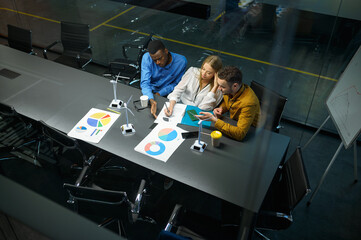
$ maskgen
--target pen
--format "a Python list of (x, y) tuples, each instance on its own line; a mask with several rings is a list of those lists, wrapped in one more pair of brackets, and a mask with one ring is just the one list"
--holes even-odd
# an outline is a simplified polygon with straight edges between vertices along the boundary
[(169, 112), (169, 110), (166, 103), (165, 102), (165, 107), (166, 107), (168, 114)]
[(108, 110), (118, 114), (122, 114), (121, 113), (116, 111), (109, 108), (106, 109)]

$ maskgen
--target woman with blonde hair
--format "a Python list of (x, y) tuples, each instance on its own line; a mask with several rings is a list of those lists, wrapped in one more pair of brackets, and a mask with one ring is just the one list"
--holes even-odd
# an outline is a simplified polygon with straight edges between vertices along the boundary
[(167, 116), (171, 116), (173, 111), (174, 105), (178, 102), (188, 105), (196, 106), (203, 110), (208, 111), (214, 109), (221, 101), (223, 97), (222, 92), (218, 88), (218, 84), (216, 78), (217, 73), (222, 67), (222, 61), (218, 56), (214, 55), (209, 55), (203, 62), (201, 68), (191, 67), (186, 71), (178, 85), (174, 88), (173, 92), (168, 95), (168, 98), (170, 102), (169, 111), (165, 109), (165, 113)]

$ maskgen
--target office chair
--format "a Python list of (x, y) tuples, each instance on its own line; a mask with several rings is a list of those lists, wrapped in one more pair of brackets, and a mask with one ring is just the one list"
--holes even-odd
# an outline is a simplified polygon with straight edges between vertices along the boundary
[(47, 51), (59, 43), (61, 43), (63, 50), (62, 55), (54, 61), (73, 67), (83, 69), (88, 64), (92, 61), (92, 53), (90, 43), (90, 39), (89, 24), (74, 23), (68, 22), (61, 22), (61, 39), (54, 42), (45, 48), (43, 51), (44, 58), (48, 59)]
[[(0, 104), (0, 117), (1, 123), (0, 128), (0, 132), (4, 133), (6, 130), (12, 127), (15, 129), (13, 130), (18, 130), (20, 131), (13, 131), (11, 132), (16, 133), (21, 136), (27, 136), (32, 126), (31, 121), (30, 121), (20, 114), (11, 106), (1, 103)], [(20, 125), (20, 129), (19, 129), (18, 125)]]
[(261, 118), (264, 119), (263, 124), (265, 129), (273, 131), (279, 134), (279, 130), (281, 127), (280, 122), (284, 109), (286, 103), (288, 99), (274, 91), (267, 88), (258, 82), (252, 81), (250, 87), (255, 93), (259, 100), (261, 108)]
[[(144, 53), (146, 53), (149, 42), (152, 40), (152, 33), (147, 37), (146, 37), (142, 43), (138, 45), (130, 44), (126, 44), (122, 46), (123, 58), (115, 59), (109, 63), (108, 71), (102, 75), (106, 77), (110, 77), (115, 80), (119, 81), (124, 82), (129, 85), (133, 84), (140, 81), (141, 63)], [(127, 54), (128, 49), (136, 49), (136, 56), (134, 59), (130, 59)]]
[(94, 188), (73, 185), (66, 183), (62, 186), (69, 192), (69, 198), (68, 203), (73, 205), (75, 211), (81, 214), (89, 216), (98, 216), (103, 218), (101, 222), (98, 226), (101, 227), (106, 227), (115, 222), (119, 235), (131, 239), (131, 235), (127, 234), (127, 230), (130, 224), (132, 224), (138, 221), (146, 221), (150, 223), (155, 224), (153, 219), (141, 216), (140, 213), (143, 195), (145, 191), (145, 180), (142, 180), (139, 187), (134, 203), (130, 201), (126, 192), (120, 191), (105, 190), (98, 187)]
[(268, 192), (262, 205), (257, 219), (255, 232), (265, 239), (269, 239), (261, 233), (258, 229), (279, 230), (288, 228), (293, 222), (292, 212), (299, 202), (311, 191), (307, 175), (302, 156), (300, 146), (295, 151), (282, 167), (279, 179), (271, 185), (269, 192)]
[[(27, 118), (19, 113), (12, 107), (6, 104), (0, 103), (0, 141), (2, 145), (0, 148), (0, 152), (9, 153), (11, 159), (12, 157), (10, 153), (12, 149), (16, 146), (23, 144), (24, 140), (33, 136), (36, 132), (32, 126), (32, 120)], [(7, 158), (3, 156), (0, 160)]]
[(59, 166), (59, 160), (64, 156), (64, 152), (71, 151), (71, 158), (65, 159), (68, 163), (66, 167), (70, 168), (74, 166), (82, 167), (84, 162), (86, 161), (86, 156), (76, 139), (71, 138), (57, 129), (53, 128), (42, 121), (33, 121), (32, 127), (36, 132), (32, 136), (25, 138), (21, 144), (16, 146), (12, 146), (10, 152), (20, 158), (25, 158), (30, 157), (36, 166), (49, 167)]
[(32, 31), (18, 27), (9, 24), (7, 25), (8, 31), (8, 43), (10, 47), (27, 53), (31, 55), (35, 55), (35, 52), (33, 51), (32, 42)]
[(159, 235), (158, 239), (170, 240), (175, 239), (182, 239), (204, 240), (204, 239), (211, 240), (221, 239), (224, 240), (232, 239), (236, 239), (238, 232), (238, 225), (228, 224), (224, 224), (221, 220), (192, 211), (179, 204), (176, 204), (165, 228)]

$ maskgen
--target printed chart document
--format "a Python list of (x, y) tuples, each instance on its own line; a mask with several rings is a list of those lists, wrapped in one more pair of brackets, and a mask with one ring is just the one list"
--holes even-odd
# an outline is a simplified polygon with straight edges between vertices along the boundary
[[(169, 117), (166, 116), (164, 112), (164, 111), (166, 108), (163, 104), (163, 107), (159, 113), (157, 119), (153, 122), (162, 124), (163, 123), (169, 123), (173, 125), (175, 125), (181, 122), (185, 112), (187, 105), (183, 104), (176, 103), (173, 109), (173, 112), (171, 116)], [(168, 105), (166, 106), (169, 107), (169, 102), (164, 103)]]
[(133, 149), (136, 151), (146, 155), (153, 158), (166, 162), (173, 153), (180, 145), (184, 140), (181, 134), (186, 131), (172, 124), (159, 124)]
[(96, 143), (98, 143), (110, 128), (115, 121), (117, 120), (120, 115), (118, 114), (102, 110), (96, 108), (92, 108), (73, 128), (68, 134), (68, 136), (86, 141)]

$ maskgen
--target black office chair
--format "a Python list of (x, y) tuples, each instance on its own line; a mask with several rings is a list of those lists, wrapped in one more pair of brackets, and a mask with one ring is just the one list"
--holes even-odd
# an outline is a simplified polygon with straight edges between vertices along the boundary
[(287, 98), (279, 94), (278, 93), (267, 88), (258, 82), (252, 81), (250, 86), (257, 96), (259, 100), (261, 108), (261, 119), (263, 119), (262, 124), (265, 129), (273, 131), (278, 133), (281, 127), (280, 122), (284, 109), (285, 105), (287, 101)]
[(17, 112), (14, 108), (6, 104), (0, 103), (0, 148), (0, 161), (3, 161), (16, 159), (20, 158), (11, 153), (12, 149), (19, 145), (23, 144), (25, 138), (33, 136), (35, 131), (33, 131), (31, 121)]
[(25, 29), (15, 26), (9, 24), (7, 25), (8, 31), (8, 43), (10, 47), (27, 53), (31, 55), (35, 55), (35, 52), (33, 51), (32, 42), (32, 31), (27, 29)]
[(19, 158), (10, 152), (15, 148), (23, 144), (25, 139), (33, 137), (36, 133), (32, 127), (32, 120), (25, 117), (20, 114), (12, 107), (6, 104), (0, 103), (0, 140), (1, 144), (0, 151), (1, 157), (0, 155), (0, 160), (7, 160)]
[[(131, 85), (135, 83), (140, 81), (141, 63), (144, 53), (146, 53), (149, 42), (152, 40), (152, 33), (147, 37), (146, 37), (142, 43), (138, 45), (132, 44), (125, 44), (122, 46), (123, 58), (116, 59), (110, 62), (108, 71), (102, 75), (106, 77), (110, 77), (115, 80), (126, 83), (126, 84)], [(131, 49), (135, 49), (136, 56), (132, 58), (129, 58), (127, 52), (127, 51)]]
[(288, 228), (293, 222), (292, 212), (299, 202), (311, 191), (307, 175), (302, 156), (300, 146), (295, 151), (282, 167), (280, 178), (272, 184), (269, 191), (266, 196), (259, 213), (256, 224), (256, 233), (268, 240), (258, 229), (279, 230)]
[(219, 219), (218, 219), (192, 211), (179, 204), (174, 207), (167, 224), (165, 228), (159, 235), (158, 239), (170, 240), (173, 239), (185, 239), (203, 240), (205, 239), (210, 240), (223, 239), (221, 240), (235, 239), (237, 238), (238, 230), (238, 225), (230, 224), (225, 224)]
[[(83, 164), (86, 160), (86, 156), (79, 144), (77, 140), (70, 137), (58, 130), (48, 125), (42, 121), (32, 121), (32, 129), (36, 132), (28, 137), (24, 138), (22, 143), (19, 145), (11, 146), (10, 153), (17, 156), (19, 158), (26, 158), (30, 157), (32, 160), (34, 165), (45, 167), (60, 167), (69, 168), (65, 171), (70, 171), (70, 168), (77, 167), (82, 168)], [(66, 159), (63, 157), (67, 151), (72, 151)], [(64, 166), (60, 166), (59, 160), (68, 163)]]
[(105, 190), (95, 186), (94, 188), (89, 187), (77, 186), (65, 183), (64, 187), (69, 193), (69, 198), (68, 203), (73, 205), (75, 211), (83, 215), (90, 217), (98, 216), (102, 217), (101, 222), (98, 226), (101, 227), (110, 227), (110, 224), (115, 224), (119, 235), (132, 239), (131, 234), (126, 233), (130, 225), (138, 221), (146, 221), (150, 223), (155, 224), (153, 219), (141, 216), (140, 212), (142, 204), (143, 195), (145, 191), (145, 180), (142, 180), (139, 187), (134, 203), (130, 201), (126, 192), (120, 191)]
[[(8, 129), (10, 134), (15, 134), (18, 138), (22, 138), (28, 136), (32, 126), (31, 121), (17, 112), (14, 108), (8, 105), (1, 103), (0, 104), (0, 121), (1, 119), (0, 128), (0, 133), (5, 134)], [(9, 139), (10, 141), (11, 136), (3, 136)]]
[(46, 47), (43, 51), (44, 58), (48, 59), (47, 51), (59, 43), (61, 43), (63, 50), (62, 55), (55, 60), (55, 61), (72, 67), (84, 69), (84, 67), (92, 61), (92, 52), (90, 44), (90, 39), (89, 24), (76, 23), (66, 22), (61, 22), (61, 40), (56, 41)]

